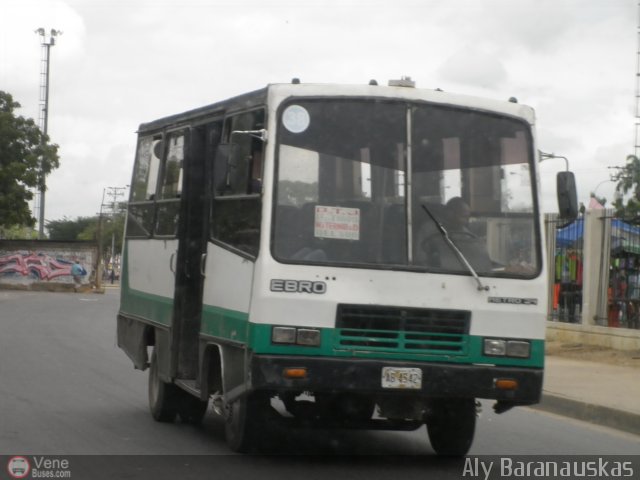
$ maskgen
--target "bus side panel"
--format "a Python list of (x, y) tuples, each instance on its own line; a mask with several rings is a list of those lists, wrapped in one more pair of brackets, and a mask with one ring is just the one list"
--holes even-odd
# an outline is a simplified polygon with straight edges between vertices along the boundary
[(203, 300), (202, 333), (215, 337), (219, 337), (236, 342), (246, 342), (248, 327), (248, 314), (251, 300), (254, 263), (242, 257), (209, 242), (205, 271), (206, 278), (204, 283)]
[(145, 370), (148, 366), (149, 359), (147, 350), (147, 346), (153, 341), (153, 327), (140, 321), (118, 313), (117, 320), (117, 346), (122, 349), (132, 361), (136, 369)]
[(121, 312), (127, 314), (147, 320), (156, 324), (170, 326), (172, 322), (175, 278), (171, 268), (175, 269), (175, 258), (178, 245), (178, 241), (174, 239), (155, 239), (149, 240), (127, 240), (123, 274), (123, 281), (121, 297)]
[(202, 312), (201, 336), (209, 344), (217, 345), (221, 354), (222, 382), (225, 395), (235, 389), (241, 390), (245, 382), (246, 346), (249, 328), (249, 312), (252, 290), (252, 281), (254, 273), (254, 263), (230, 251), (209, 242), (206, 262)]

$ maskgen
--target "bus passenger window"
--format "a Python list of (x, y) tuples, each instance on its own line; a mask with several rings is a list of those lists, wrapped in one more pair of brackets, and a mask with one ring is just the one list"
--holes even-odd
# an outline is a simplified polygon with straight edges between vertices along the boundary
[(216, 157), (215, 175), (216, 195), (222, 196), (259, 194), (261, 190), (262, 168), (262, 153), (264, 145), (263, 140), (244, 132), (258, 130), (264, 128), (264, 114), (263, 110), (259, 110), (234, 116), (227, 119), (225, 123), (224, 141), (228, 144), (224, 154)]
[(180, 197), (182, 190), (183, 174), (184, 152), (184, 134), (181, 132), (168, 135), (166, 157), (163, 164), (162, 182), (157, 203), (157, 217), (155, 229), (155, 234), (161, 236), (170, 236), (175, 237), (178, 232), (180, 201)]
[(138, 146), (137, 156), (134, 169), (133, 182), (131, 190), (131, 201), (138, 201), (153, 200), (155, 196), (161, 157), (164, 147), (164, 143), (161, 137), (144, 137), (140, 139)]
[(222, 199), (215, 202), (212, 213), (212, 237), (217, 240), (248, 254), (255, 257), (258, 253), (260, 234), (260, 214), (261, 202), (256, 198), (245, 198), (241, 199), (233, 200)]
[(180, 196), (182, 189), (184, 150), (184, 134), (174, 135), (168, 138), (168, 148), (167, 157), (164, 166), (164, 172), (161, 193), (161, 198), (166, 199), (175, 198)]
[(174, 237), (177, 236), (178, 230), (180, 201), (173, 201), (171, 202), (158, 202), (156, 227), (155, 228), (155, 234), (161, 236), (170, 236)]
[(139, 140), (133, 176), (127, 220), (127, 238), (147, 238), (152, 235), (154, 219), (154, 204), (162, 154), (164, 149), (164, 143), (161, 135), (141, 137)]
[(151, 201), (143, 204), (134, 204), (130, 203), (128, 206), (127, 225), (126, 230), (127, 238), (148, 238), (151, 234), (153, 227), (153, 215), (154, 205)]
[(250, 169), (251, 173), (249, 183), (249, 194), (260, 194), (262, 190), (262, 171), (263, 167), (262, 156), (262, 150), (255, 150), (252, 154), (250, 162)]
[(218, 149), (214, 164), (214, 194), (211, 223), (211, 236), (215, 239), (252, 256), (257, 256), (260, 236), (260, 220), (263, 166), (263, 157), (264, 141), (245, 132), (264, 128), (264, 110), (257, 110), (226, 118), (223, 139), (228, 142), (226, 149)]

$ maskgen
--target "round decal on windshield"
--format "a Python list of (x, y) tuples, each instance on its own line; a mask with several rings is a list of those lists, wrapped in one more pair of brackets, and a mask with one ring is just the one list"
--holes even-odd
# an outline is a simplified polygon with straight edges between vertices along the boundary
[(310, 117), (308, 112), (304, 107), (297, 105), (291, 105), (285, 109), (282, 119), (283, 119), (283, 123), (286, 129), (293, 133), (300, 133), (305, 131), (308, 127), (310, 123)]

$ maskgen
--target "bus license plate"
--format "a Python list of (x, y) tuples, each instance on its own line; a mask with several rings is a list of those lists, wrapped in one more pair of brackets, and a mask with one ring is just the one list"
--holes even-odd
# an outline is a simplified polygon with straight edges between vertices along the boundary
[(422, 385), (422, 370), (418, 368), (407, 368), (383, 367), (382, 372), (382, 378), (381, 382), (382, 388), (405, 389), (421, 389)]

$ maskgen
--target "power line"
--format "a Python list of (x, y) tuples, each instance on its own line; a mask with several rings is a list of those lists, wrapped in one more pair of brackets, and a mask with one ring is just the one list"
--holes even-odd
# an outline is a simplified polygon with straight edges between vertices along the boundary
[[(119, 207), (118, 198), (123, 197), (125, 191), (128, 187), (106, 187), (103, 193), (103, 201), (101, 207), (101, 212), (103, 207), (105, 207), (105, 210), (108, 210), (112, 216), (118, 213), (120, 209)], [(104, 202), (104, 196), (111, 197), (111, 201), (107, 203)]]

